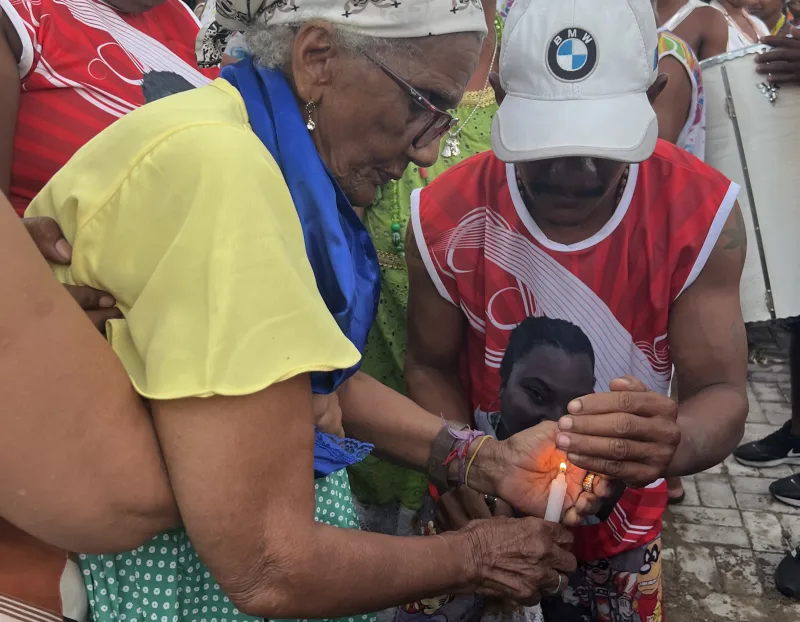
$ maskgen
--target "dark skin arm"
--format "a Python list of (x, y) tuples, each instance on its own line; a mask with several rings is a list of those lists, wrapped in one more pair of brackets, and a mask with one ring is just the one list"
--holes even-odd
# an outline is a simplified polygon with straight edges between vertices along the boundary
[(673, 144), (676, 143), (690, 113), (690, 108), (692, 100), (692, 85), (686, 70), (678, 60), (670, 56), (666, 56), (659, 63), (659, 73), (667, 73), (668, 79), (666, 85), (653, 104), (658, 119), (659, 137)]
[(674, 31), (676, 35), (689, 43), (699, 60), (704, 60), (720, 54), (726, 53), (728, 38), (728, 25), (722, 13), (712, 7), (701, 7), (694, 10), (691, 15), (680, 24)]
[(409, 301), (407, 318), (408, 340), (405, 364), (405, 377), (410, 397), (427, 411), (441, 416), (445, 419), (471, 423), (472, 415), (459, 379), (459, 358), (466, 329), (466, 321), (461, 310), (441, 297), (424, 266), (412, 227), (408, 227), (406, 239), (406, 258), (409, 274)]
[(585, 396), (568, 404), (569, 415), (558, 422), (564, 433), (557, 440), (559, 447), (567, 451), (570, 460), (582, 468), (618, 477), (631, 485), (643, 485), (660, 477), (692, 474), (707, 469), (725, 459), (741, 439), (748, 410), (746, 387), (747, 345), (739, 298), (739, 284), (746, 251), (746, 234), (741, 213), (737, 204), (728, 219), (721, 235), (699, 277), (678, 299), (671, 309), (669, 327), (670, 346), (681, 393), (678, 407), (666, 396), (649, 391), (623, 391)]
[(739, 285), (746, 254), (747, 239), (742, 213), (736, 204), (705, 267), (695, 282), (678, 299), (671, 310), (669, 327), (670, 343), (678, 384), (681, 388), (678, 421), (682, 433), (681, 442), (669, 468), (669, 475), (684, 475), (698, 472), (721, 462), (736, 446), (742, 437), (748, 409), (746, 391), (747, 343), (739, 296)]
[(5, 14), (0, 10), (0, 190), (3, 194), (8, 195), (10, 186), (12, 155), (20, 93), (20, 80), (18, 64), (22, 51), (22, 47), (19, 37)]

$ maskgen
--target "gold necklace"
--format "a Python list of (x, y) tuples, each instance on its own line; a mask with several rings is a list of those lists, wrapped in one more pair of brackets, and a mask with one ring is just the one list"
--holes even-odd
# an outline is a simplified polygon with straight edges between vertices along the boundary
[[(448, 132), (448, 136), (445, 140), (445, 145), (441, 154), (443, 158), (458, 157), (461, 153), (459, 136), (483, 102), (480, 96), (471, 111), (462, 124), (457, 128)], [(489, 87), (489, 79), (495, 62), (498, 49), (497, 37), (495, 35), (495, 43), (492, 58), (483, 88), (478, 92), (484, 95)]]

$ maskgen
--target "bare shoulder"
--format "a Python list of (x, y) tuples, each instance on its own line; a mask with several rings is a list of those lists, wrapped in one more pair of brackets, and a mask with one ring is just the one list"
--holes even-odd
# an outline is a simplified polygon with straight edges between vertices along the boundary
[(714, 247), (703, 270), (697, 280), (697, 284), (715, 288), (735, 289), (738, 295), (739, 286), (747, 252), (747, 234), (744, 219), (738, 202), (736, 202), (731, 210)]

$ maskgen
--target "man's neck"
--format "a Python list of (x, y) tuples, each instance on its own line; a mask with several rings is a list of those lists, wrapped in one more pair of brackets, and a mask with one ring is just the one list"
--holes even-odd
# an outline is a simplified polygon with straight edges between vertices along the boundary
[(559, 244), (570, 245), (578, 243), (590, 238), (601, 230), (612, 217), (617, 207), (615, 199), (616, 193), (612, 193), (611, 197), (604, 200), (590, 211), (584, 214), (577, 214), (574, 222), (568, 223), (562, 222), (539, 210), (525, 192), (523, 197), (527, 210), (543, 234), (551, 241)]

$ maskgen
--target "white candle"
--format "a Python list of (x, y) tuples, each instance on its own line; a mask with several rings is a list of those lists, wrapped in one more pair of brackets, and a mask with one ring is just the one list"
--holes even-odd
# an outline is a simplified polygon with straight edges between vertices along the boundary
[(565, 477), (566, 465), (563, 461), (560, 465), (558, 474), (551, 484), (544, 520), (552, 522), (560, 522), (567, 486)]

